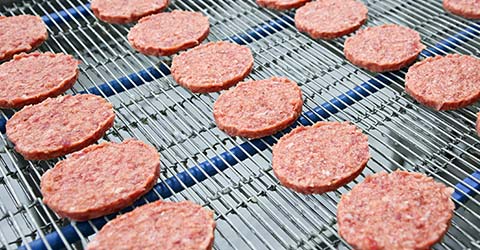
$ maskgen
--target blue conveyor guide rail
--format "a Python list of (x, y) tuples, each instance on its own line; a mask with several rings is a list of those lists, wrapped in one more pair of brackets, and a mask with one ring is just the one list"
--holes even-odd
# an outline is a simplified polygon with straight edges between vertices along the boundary
[[(131, 49), (125, 37), (131, 25), (110, 25), (99, 21), (93, 16), (88, 1), (82, 0), (18, 1), (0, 7), (0, 15), (32, 14), (41, 16), (49, 29), (50, 39), (38, 50), (71, 53), (82, 61), (80, 78), (70, 93), (91, 93), (105, 97), (114, 104), (117, 115), (116, 125), (102, 140), (118, 141), (130, 137), (138, 138), (156, 146), (162, 157), (162, 175), (155, 187), (132, 206), (120, 211), (124, 213), (148, 202), (163, 199), (176, 201), (189, 199), (214, 210), (217, 222), (214, 249), (351, 249), (336, 232), (335, 208), (341, 194), (372, 173), (400, 169), (423, 172), (456, 189), (451, 198), (456, 202), (455, 215), (450, 229), (441, 243), (435, 245), (434, 249), (480, 249), (480, 141), (473, 126), (480, 107), (476, 105), (457, 111), (437, 112), (424, 107), (407, 96), (403, 90), (405, 70), (379, 74), (371, 74), (348, 63), (342, 55), (344, 38), (331, 41), (315, 41), (295, 30), (292, 12), (277, 12), (257, 7), (254, 0), (231, 1), (227, 0), (173, 0), (168, 11), (175, 9), (199, 11), (210, 17), (211, 27), (208, 41), (225, 40), (251, 47), (255, 59), (255, 67), (249, 79), (260, 79), (275, 75), (287, 76), (301, 84), (305, 100), (302, 116), (289, 128), (272, 136), (253, 140), (229, 137), (215, 127), (210, 111), (217, 94), (194, 95), (176, 85), (169, 75), (170, 58), (146, 57)], [(306, 126), (322, 120), (350, 120), (369, 134), (372, 157), (364, 173), (353, 182), (337, 191), (321, 195), (300, 195), (279, 185), (270, 168), (271, 148), (281, 136), (297, 126)], [(0, 117), (0, 129), (2, 136), (0, 156), (0, 245), (2, 249), (83, 249), (96, 232), (118, 213), (84, 222), (73, 222), (60, 218), (43, 204), (39, 187), (40, 176), (48, 169), (53, 167), (56, 161), (27, 162), (15, 152), (5, 135), (5, 123), (15, 111), (5, 109)], [(368, 27), (391, 22), (417, 29), (427, 47), (418, 59), (450, 53), (477, 55), (480, 48), (480, 24), (444, 13), (440, 0), (365, 0), (369, 10)]]

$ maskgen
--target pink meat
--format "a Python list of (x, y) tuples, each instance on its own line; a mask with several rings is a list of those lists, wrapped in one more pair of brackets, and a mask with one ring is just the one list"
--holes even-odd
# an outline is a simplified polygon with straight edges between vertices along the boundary
[(132, 249), (157, 250), (157, 249), (170, 250), (188, 249), (203, 250), (208, 250), (212, 249), (214, 237), (214, 231), (216, 223), (213, 219), (213, 212), (204, 208), (190, 201), (174, 202), (157, 201), (138, 208), (126, 214), (119, 216), (105, 225), (91, 242), (87, 245), (88, 250)]
[(374, 72), (381, 72), (398, 70), (414, 62), (420, 53), (425, 47), (421, 42), (420, 35), (415, 31), (411, 29), (397, 25), (391, 24), (367, 28), (360, 31), (355, 35), (349, 38), (345, 41), (344, 50), (345, 56), (349, 61), (358, 66)]
[(8, 137), (15, 145), (15, 150), (21, 154), (28, 160), (42, 160), (54, 158), (79, 150), (95, 142), (102, 137), (107, 130), (113, 126), (115, 115), (111, 104), (99, 96), (87, 94), (73, 96), (69, 95), (53, 98), (49, 98), (38, 104), (26, 106), (7, 121), (6, 128), (6, 133)]
[(306, 3), (310, 1), (311, 0), (256, 0), (257, 4), (264, 7), (272, 9), (281, 10), (287, 10), (295, 8), (298, 8), (302, 6)]
[(480, 19), (480, 1), (476, 0), (443, 0), (443, 7), (448, 11), (452, 13), (466, 18), (475, 19)]
[(61, 216), (80, 221), (95, 218), (115, 212), (131, 204), (153, 187), (159, 177), (160, 165), (159, 155), (155, 148), (140, 141), (131, 139), (120, 143), (112, 143), (108, 142), (90, 146), (73, 154), (68, 158), (57, 163), (54, 168), (49, 170), (41, 178), (41, 189), (44, 203)]
[(437, 110), (449, 110), (462, 108), (474, 103), (480, 99), (480, 84), (480, 61), (472, 56), (460, 55), (449, 55), (445, 56), (437, 56), (425, 59), (409, 68), (406, 78), (405, 91), (421, 103)]
[(198, 12), (180, 11), (176, 10), (168, 13), (160, 13), (142, 18), (130, 31), (128, 35), (128, 39), (132, 47), (142, 53), (147, 55), (164, 56), (172, 55), (182, 50), (196, 46), (202, 42), (209, 35), (209, 22), (207, 17)]
[(453, 188), (448, 188), (443, 184), (436, 182), (431, 178), (419, 173), (412, 173), (401, 171), (396, 171), (390, 174), (383, 172), (369, 176), (361, 183), (356, 186), (348, 193), (343, 195), (338, 205), (337, 219), (339, 233), (350, 245), (359, 250), (428, 249), (441, 240), (443, 236), (447, 231), (453, 214), (454, 204), (450, 198)]
[(92, 0), (91, 4), (91, 8), (94, 13), (100, 20), (111, 23), (122, 24), (133, 22), (138, 20), (143, 17), (153, 14), (158, 13), (164, 10), (168, 7), (169, 1), (167, 0)]
[(273, 152), (272, 167), (275, 174), (283, 185), (298, 192), (307, 194), (318, 193), (322, 193), (335, 190), (356, 178), (362, 171), (365, 167), (370, 157), (369, 150), (368, 137), (361, 132), (357, 127), (346, 122), (319, 122), (312, 126), (308, 127), (300, 127), (293, 130), (289, 133), (281, 138), (273, 148)]
[(295, 15), (295, 25), (299, 31), (307, 33), (314, 39), (332, 39), (351, 33), (356, 30), (366, 22), (368, 16), (368, 10), (363, 3), (353, 0), (344, 0), (340, 1), (336, 0), (318, 0), (306, 4), (302, 7), (298, 9)]
[(13, 60), (7, 62), (0, 65), (0, 100), (0, 108), (20, 108), (26, 105), (38, 103), (49, 97), (54, 97), (63, 93), (73, 86), (77, 79), (79, 72), (78, 67), (79, 61), (72, 56), (64, 54), (42, 53), (35, 52), (30, 54), (25, 54), (15, 55)]
[(239, 136), (251, 138), (258, 138), (270, 135), (289, 126), (298, 118), (301, 113), (303, 103), (301, 90), (296, 83), (286, 78), (273, 77), (269, 79), (257, 81), (251, 81), (239, 83), (236, 87), (220, 95), (214, 105), (213, 113), (217, 126), (228, 134), (234, 136)]
[(21, 52), (27, 52), (37, 47), (45, 41), (48, 37), (47, 31), (42, 19), (40, 17), (28, 15), (21, 15), (15, 16), (8, 17), (0, 16), (0, 61), (9, 59), (14, 55)]
[(211, 42), (192, 49), (174, 57), (171, 68), (172, 74), (177, 83), (189, 89), (193, 92), (201, 93), (214, 92), (229, 88), (245, 78), (250, 72), (254, 64), (254, 60), (251, 52), (248, 47), (226, 42)]
[(480, 135), (480, 113), (477, 113), (476, 128), (477, 133)]

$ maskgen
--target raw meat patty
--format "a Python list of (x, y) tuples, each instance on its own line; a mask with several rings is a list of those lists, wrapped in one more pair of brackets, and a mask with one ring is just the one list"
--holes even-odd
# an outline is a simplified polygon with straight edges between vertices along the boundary
[(476, 130), (480, 137), (480, 113), (477, 113), (476, 128)]
[(345, 56), (349, 61), (358, 66), (374, 72), (381, 72), (398, 70), (414, 62), (420, 53), (425, 47), (421, 42), (420, 35), (415, 31), (411, 29), (397, 25), (391, 24), (374, 27), (370, 27), (360, 31), (355, 35), (346, 39), (344, 49)]
[(444, 0), (443, 3), (444, 8), (448, 11), (452, 13), (466, 18), (475, 19), (480, 19), (480, 1), (476, 0)]
[(258, 138), (270, 135), (287, 127), (295, 121), (301, 113), (303, 103), (301, 90), (296, 83), (286, 78), (273, 77), (269, 79), (256, 81), (251, 81), (239, 83), (236, 87), (220, 95), (214, 105), (213, 113), (217, 126), (231, 136), (239, 136), (251, 138)]
[(254, 64), (254, 60), (251, 52), (248, 47), (226, 42), (211, 42), (192, 49), (174, 57), (172, 64), (171, 70), (173, 77), (177, 83), (184, 87), (189, 89), (193, 92), (201, 93), (216, 92), (231, 87), (246, 77), (250, 72)]
[(369, 176), (361, 183), (356, 186), (348, 193), (343, 195), (339, 203), (337, 216), (339, 233), (346, 241), (356, 249), (362, 250), (373, 249), (377, 250), (384, 249), (428, 249), (440, 240), (447, 231), (453, 214), (454, 204), (450, 198), (454, 190), (436, 182), (431, 178), (419, 173), (411, 173), (403, 171), (397, 171), (390, 174), (383, 172)]
[(0, 61), (10, 59), (15, 54), (29, 51), (37, 47), (45, 41), (49, 37), (43, 21), (40, 17), (29, 15), (20, 15), (10, 17), (0, 16)]
[(128, 39), (133, 48), (146, 55), (162, 56), (166, 56), (174, 54), (182, 50), (196, 46), (202, 42), (209, 35), (209, 22), (207, 17), (198, 12), (180, 11), (175, 11), (167, 13), (161, 13), (145, 17), (140, 19), (139, 23), (132, 28), (128, 35)]
[(8, 137), (15, 145), (15, 149), (28, 160), (42, 160), (54, 158), (79, 150), (95, 142), (102, 137), (107, 130), (113, 126), (115, 115), (111, 104), (99, 96), (87, 94), (73, 96), (69, 95), (53, 98), (49, 98), (38, 104), (26, 106), (7, 121), (6, 128), (6, 133)]
[(310, 1), (311, 0), (257, 0), (257, 4), (264, 7), (272, 9), (281, 10), (286, 10), (300, 7), (304, 5), (306, 3)]
[(314, 39), (331, 39), (343, 36), (356, 30), (365, 23), (368, 17), (368, 10), (365, 5), (360, 2), (353, 0), (316, 0), (318, 1), (311, 2), (298, 9), (295, 15), (295, 25), (299, 31), (307, 33)]
[(25, 54), (15, 55), (13, 60), (0, 65), (0, 108), (20, 108), (28, 104), (34, 104), (42, 101), (49, 97), (54, 97), (63, 93), (73, 86), (79, 74), (78, 66), (79, 62), (73, 56), (64, 54), (42, 53), (35, 52), (30, 54)]
[(273, 148), (273, 154), (272, 167), (275, 174), (283, 185), (303, 194), (322, 193), (335, 190), (356, 178), (362, 171), (366, 165), (370, 157), (369, 150), (368, 137), (361, 132), (357, 127), (346, 122), (319, 122), (312, 126), (308, 127), (299, 127), (282, 137)]
[(160, 171), (160, 162), (159, 155), (154, 147), (137, 140), (127, 140), (121, 143), (113, 143), (107, 142), (96, 145), (92, 145), (78, 152), (74, 153), (68, 158), (59, 162), (42, 176), (41, 183), (41, 189), (44, 203), (61, 216), (80, 221), (91, 219), (116, 212), (132, 203), (152, 188), (158, 179)]
[(136, 21), (145, 16), (153, 14), (158, 13), (164, 10), (168, 7), (169, 1), (167, 0), (92, 0), (91, 4), (91, 8), (95, 15), (101, 20), (105, 22), (120, 24), (130, 23)]
[(175, 202), (157, 201), (138, 208), (126, 214), (119, 216), (105, 225), (91, 242), (87, 245), (88, 250), (132, 249), (157, 250), (157, 249), (168, 250), (190, 249), (193, 250), (208, 250), (212, 248), (214, 237), (214, 231), (216, 223), (213, 219), (213, 212), (189, 201)]
[(451, 110), (465, 107), (477, 101), (480, 97), (480, 60), (470, 56), (462, 55), (448, 55), (446, 56), (437, 56), (428, 58), (410, 67), (406, 76), (405, 90), (420, 103), (438, 110)]

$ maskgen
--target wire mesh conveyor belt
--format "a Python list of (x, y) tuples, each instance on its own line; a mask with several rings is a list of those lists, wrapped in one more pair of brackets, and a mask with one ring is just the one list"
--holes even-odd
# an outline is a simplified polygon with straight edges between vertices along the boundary
[[(351, 249), (339, 236), (336, 229), (336, 205), (341, 195), (371, 173), (401, 169), (422, 172), (456, 189), (453, 197), (457, 206), (451, 227), (444, 239), (435, 249), (480, 249), (480, 233), (480, 140), (474, 128), (478, 104), (456, 111), (436, 112), (417, 104), (403, 90), (405, 71), (374, 75), (352, 66), (343, 57), (343, 38), (332, 41), (315, 41), (297, 32), (293, 24), (293, 14), (258, 8), (253, 0), (234, 1), (220, 0), (176, 0), (169, 8), (200, 11), (211, 18), (211, 33), (207, 40), (228, 40), (249, 46), (254, 54), (256, 66), (249, 78), (260, 79), (275, 75), (287, 76), (301, 85), (305, 101), (303, 115), (294, 126), (311, 124), (321, 120), (350, 120), (369, 134), (372, 158), (362, 175), (344, 188), (322, 195), (300, 195), (279, 185), (270, 168), (271, 146), (288, 130), (273, 136), (251, 141), (227, 136), (216, 128), (211, 115), (212, 105), (218, 94), (195, 95), (176, 85), (169, 75), (170, 58), (147, 57), (132, 50), (125, 38), (131, 26), (111, 25), (97, 21), (90, 10), (88, 2), (83, 0), (17, 1), (0, 7), (0, 15), (32, 14), (42, 16), (48, 26), (50, 38), (39, 50), (69, 53), (82, 60), (80, 79), (68, 93), (93, 93), (105, 97), (114, 105), (117, 116), (115, 127), (105, 135), (104, 140), (117, 141), (132, 137), (139, 138), (155, 146), (161, 154), (162, 175), (155, 188), (133, 206), (162, 198), (176, 201), (189, 199), (215, 211), (217, 224), (214, 249)], [(0, 240), (2, 249), (14, 249), (20, 246), (24, 249), (82, 249), (97, 230), (116, 215), (79, 223), (61, 219), (42, 203), (39, 185), (40, 176), (55, 165), (55, 161), (28, 162), (15, 152), (3, 133), (5, 121), (13, 114), (14, 110), (3, 110), (2, 115), (0, 149)], [(428, 48), (422, 52), (422, 57), (448, 53), (479, 55), (480, 41), (480, 24), (447, 14), (443, 10), (440, 0), (366, 0), (370, 12), (368, 26), (391, 22), (417, 29)]]

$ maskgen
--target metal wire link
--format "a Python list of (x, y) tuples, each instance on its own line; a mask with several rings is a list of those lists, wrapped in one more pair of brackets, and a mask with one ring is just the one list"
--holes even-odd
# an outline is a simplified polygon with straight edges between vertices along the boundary
[[(363, 174), (353, 182), (336, 191), (321, 195), (300, 195), (281, 186), (270, 169), (271, 146), (278, 138), (270, 137), (254, 142), (225, 135), (212, 123), (212, 105), (219, 93), (195, 95), (178, 86), (169, 75), (170, 58), (144, 56), (131, 49), (126, 38), (131, 25), (111, 25), (98, 21), (89, 9), (87, 0), (21, 1), (0, 7), (0, 13), (4, 15), (32, 14), (46, 17), (50, 38), (39, 50), (73, 54), (82, 61), (80, 79), (68, 93), (95, 93), (107, 98), (115, 107), (117, 118), (114, 128), (103, 139), (116, 142), (133, 136), (155, 146), (161, 154), (162, 173), (159, 182), (171, 195), (167, 199), (176, 201), (188, 199), (214, 210), (217, 223), (214, 249), (351, 249), (336, 233), (336, 206), (340, 196), (369, 174), (397, 169), (423, 172), (452, 187), (460, 183), (470, 186), (463, 180), (479, 169), (480, 143), (474, 128), (478, 105), (452, 112), (435, 112), (416, 103), (403, 92), (404, 71), (378, 76), (352, 66), (343, 56), (343, 39), (328, 41), (315, 41), (295, 31), (292, 12), (282, 13), (260, 8), (252, 1), (175, 0), (168, 9), (199, 11), (208, 16), (212, 25), (208, 41), (227, 40), (249, 45), (255, 57), (255, 67), (249, 79), (260, 79), (276, 75), (286, 76), (298, 82), (305, 97), (304, 115), (297, 123), (313, 123), (318, 120), (350, 120), (369, 134), (372, 158)], [(59, 241), (68, 249), (83, 249), (91, 238), (83, 230), (83, 225), (60, 218), (43, 204), (39, 188), (40, 177), (48, 169), (53, 167), (56, 161), (29, 162), (22, 160), (2, 133), (0, 144), (0, 242), (3, 249), (13, 249), (39, 238), (48, 250), (52, 248), (46, 237), (52, 232), (59, 232)], [(366, 0), (369, 11), (368, 27), (391, 22), (417, 29), (428, 49), (422, 53), (423, 57), (446, 53), (458, 53), (478, 56), (480, 25), (445, 13), (439, 0), (416, 1)], [(458, 204), (452, 226), (444, 240), (434, 249), (458, 249), (475, 248), (479, 243), (480, 208), (479, 191), (473, 188), (471, 193), (460, 192), (468, 201)], [(226, 170), (218, 169), (211, 159), (234, 147), (247, 156), (244, 160), (233, 154), (234, 164), (221, 158)], [(206, 180), (200, 181), (187, 170), (202, 163), (210, 163), (218, 174), (212, 175), (199, 168)], [(68, 224), (80, 237), (76, 243), (69, 243), (70, 239), (60, 229)], [(456, 47), (437, 46), (449, 37)], [(192, 179), (192, 185), (179, 177), (182, 172)], [(15, 111), (6, 109), (1, 116), (6, 119)], [(87, 224), (96, 232), (100, 229), (90, 220)], [(246, 151), (243, 145), (253, 148), (253, 153)], [(176, 187), (166, 180), (174, 181), (180, 185)], [(348, 92), (342, 100), (337, 97)]]

